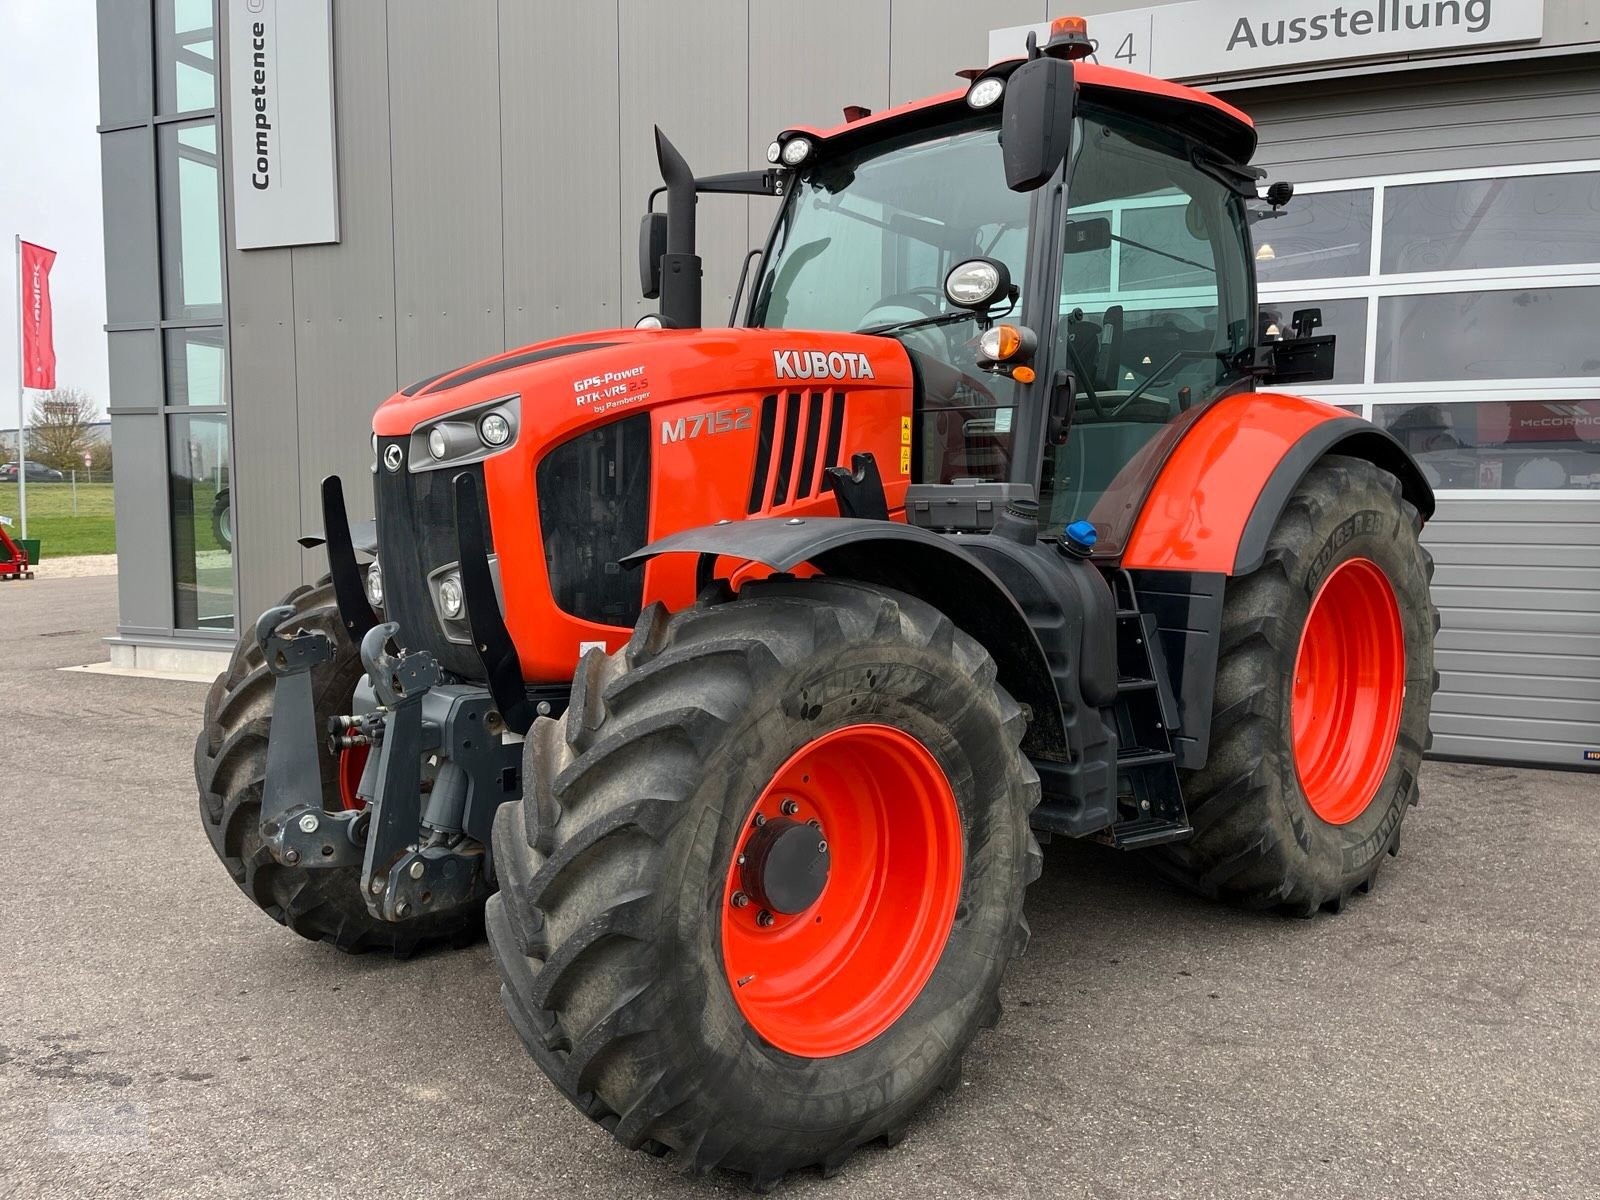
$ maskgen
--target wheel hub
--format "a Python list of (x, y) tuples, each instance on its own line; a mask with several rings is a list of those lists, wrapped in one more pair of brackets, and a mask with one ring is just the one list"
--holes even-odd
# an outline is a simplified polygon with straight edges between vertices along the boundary
[(724, 886), (721, 949), (730, 986), (743, 1015), (770, 1044), (803, 1057), (830, 1057), (862, 1046), (898, 1019), (916, 998), (938, 962), (953, 925), (962, 879), (963, 837), (954, 791), (936, 758), (918, 739), (894, 727), (866, 724), (835, 729), (800, 748), (777, 772), (746, 816)]
[(739, 872), (743, 890), (754, 903), (773, 913), (791, 915), (803, 912), (819, 899), (827, 883), (831, 859), (828, 845), (819, 828), (784, 817), (762, 822), (751, 837), (743, 853)]

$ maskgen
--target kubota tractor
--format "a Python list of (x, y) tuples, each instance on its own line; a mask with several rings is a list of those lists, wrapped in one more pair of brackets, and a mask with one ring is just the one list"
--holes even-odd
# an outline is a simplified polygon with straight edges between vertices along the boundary
[[(733, 1168), (763, 1185), (807, 1164), (831, 1170), (864, 1141), (895, 1138), (997, 1013), (1002, 971), (1027, 940), (1022, 893), (1039, 872), (1041, 833), (1153, 850), (1166, 872), (1209, 897), (1309, 916), (1370, 888), (1415, 799), (1434, 682), (1430, 562), (1417, 537), (1434, 504), (1426, 480), (1392, 437), (1342, 410), (1271, 389), (1330, 376), (1334, 344), (1308, 309), (1280, 328), (1258, 317), (1249, 224), (1276, 215), (1293, 188), (1261, 186), (1250, 119), (1204, 93), (1093, 64), (1083, 21), (1065, 18), (1025, 57), (970, 73), (961, 91), (775, 139), (765, 171), (699, 178), (658, 134), (666, 204), (641, 227), (643, 289), (661, 308), (635, 328), (565, 337), (416, 382), (377, 408), (372, 439), (376, 525), (351, 528), (337, 477), (323, 484), (328, 579), (262, 615), (209, 695), (195, 762), (204, 828), (244, 892), (283, 925), (351, 952), (472, 938), (486, 921), (511, 1019), (537, 1064), (573, 1103), (630, 1147), (675, 1151), (685, 1171)], [(699, 193), (781, 195), (782, 206), (733, 328), (703, 329), (694, 217)]]

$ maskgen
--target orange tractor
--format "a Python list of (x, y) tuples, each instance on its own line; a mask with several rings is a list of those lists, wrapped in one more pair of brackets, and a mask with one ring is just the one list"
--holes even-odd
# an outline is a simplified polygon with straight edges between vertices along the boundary
[[(262, 615), (209, 695), (195, 759), (204, 827), (243, 891), (283, 925), (348, 951), (470, 939), (486, 924), (511, 1018), (536, 1063), (573, 1103), (630, 1147), (674, 1152), (686, 1171), (733, 1168), (763, 1186), (805, 1165), (832, 1170), (859, 1144), (898, 1136), (997, 1013), (1002, 971), (1028, 940), (1022, 902), (1048, 834), (1149, 851), (1182, 883), (1226, 902), (1311, 916), (1370, 888), (1415, 798), (1434, 682), (1430, 562), (1417, 537), (1434, 504), (1424, 476), (1392, 437), (1342, 410), (1272, 389), (1330, 377), (1335, 347), (1310, 309), (1279, 330), (1259, 318), (1249, 228), (1291, 202), (1289, 184), (1262, 189), (1251, 120), (1208, 94), (1093, 64), (1083, 22), (1066, 18), (1024, 57), (970, 73), (960, 90), (825, 129), (785, 129), (760, 171), (699, 178), (658, 133), (666, 205), (641, 225), (641, 282), (660, 308), (637, 327), (561, 338), (418, 381), (377, 409), (372, 440), (376, 524), (351, 527), (338, 478), (323, 485), (329, 579)], [(709, 193), (780, 195), (783, 204), (731, 328), (702, 328), (696, 197)]]

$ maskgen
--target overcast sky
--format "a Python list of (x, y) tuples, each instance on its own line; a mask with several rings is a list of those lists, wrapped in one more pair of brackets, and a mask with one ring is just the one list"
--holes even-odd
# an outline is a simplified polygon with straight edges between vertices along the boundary
[(0, 303), (0, 319), (6, 323), (0, 347), (0, 428), (16, 427), (17, 282), (12, 240), (14, 233), (59, 252), (52, 274), (58, 385), (86, 390), (103, 411), (108, 397), (99, 149), (95, 3), (91, 0), (0, 0), (0, 232), (6, 299)]

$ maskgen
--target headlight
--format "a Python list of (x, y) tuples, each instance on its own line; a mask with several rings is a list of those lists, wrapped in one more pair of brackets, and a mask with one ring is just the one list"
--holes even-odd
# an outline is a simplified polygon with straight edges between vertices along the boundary
[(812, 150), (812, 142), (806, 137), (794, 137), (783, 145), (781, 154), (783, 162), (790, 167), (795, 167), (799, 165), (805, 160)]
[(448, 439), (440, 428), (435, 427), (428, 433), (428, 444), (429, 452), (434, 459), (443, 459), (448, 452)]
[(445, 617), (453, 620), (461, 617), (464, 610), (464, 598), (462, 584), (459, 574), (452, 572), (441, 580), (438, 593), (440, 609)]
[(952, 270), (946, 278), (945, 289), (947, 297), (951, 302), (961, 307), (974, 309), (986, 307), (999, 293), (1004, 282), (1000, 265), (987, 260), (979, 259), (961, 263)]
[(382, 608), (384, 595), (381, 568), (378, 560), (374, 559), (367, 569), (365, 580), (365, 592), (370, 604), (375, 608)]
[(997, 77), (988, 77), (977, 80), (969, 90), (966, 99), (969, 106), (975, 109), (988, 108), (1001, 98), (1005, 89), (1005, 81)]
[(480, 436), (485, 444), (496, 447), (502, 446), (509, 441), (512, 431), (509, 421), (500, 412), (491, 412), (478, 423)]

